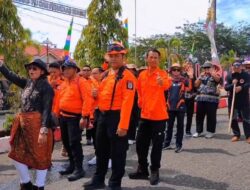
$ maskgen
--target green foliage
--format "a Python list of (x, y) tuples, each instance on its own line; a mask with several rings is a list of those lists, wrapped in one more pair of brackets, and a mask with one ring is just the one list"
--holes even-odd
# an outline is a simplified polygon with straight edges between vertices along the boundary
[(6, 117), (6, 119), (4, 123), (3, 124), (3, 129), (6, 131), (10, 131), (11, 129), (11, 127), (15, 117), (16, 116), (12, 114), (8, 114), (4, 117)]
[(223, 68), (228, 70), (230, 66), (231, 65), (235, 62), (236, 58), (236, 54), (235, 51), (231, 50), (226, 54), (222, 54), (220, 58), (220, 62), (223, 67)]
[(30, 43), (31, 32), (29, 30), (25, 30), (22, 26), (19, 18), (17, 15), (17, 10), (15, 6), (13, 4), (11, 0), (0, 0), (0, 29), (1, 27), (0, 34), (0, 55), (4, 56), (5, 63), (9, 68), (15, 72), (22, 73), (20, 74), (25, 74), (25, 70), (24, 69), (23, 64), (28, 61), (28, 57), (24, 55), (24, 50), (26, 46), (26, 45)]
[[(139, 38), (137, 43), (138, 45), (136, 49), (137, 49), (137, 57), (136, 62), (139, 67), (145, 65), (145, 54), (148, 50), (150, 48), (156, 48), (160, 51), (161, 55), (161, 59), (160, 66), (162, 68), (175, 62), (177, 62), (182, 63), (183, 59), (181, 55), (179, 54), (182, 42), (181, 40), (175, 37), (171, 37), (167, 35), (164, 37), (160, 36), (160, 37), (144, 38)], [(135, 48), (136, 47), (132, 46), (130, 48), (130, 52), (128, 57), (129, 63), (134, 63), (135, 61)]]
[[(20, 22), (20, 20), (17, 14), (17, 10), (15, 6), (12, 2), (12, 0), (0, 0), (0, 55), (4, 57), (4, 61), (6, 66), (14, 72), (24, 76), (27, 74), (24, 67), (24, 63), (27, 63), (32, 58), (25, 55), (24, 51), (27, 46), (31, 45), (38, 46), (35, 42), (31, 40), (31, 31), (24, 29)], [(14, 97), (14, 100), (9, 100), (13, 106), (19, 103), (15, 101), (19, 101), (18, 97)], [(14, 88), (14, 96), (20, 95), (19, 94), (20, 89)]]
[(107, 49), (108, 44), (113, 41), (121, 41), (125, 44), (127, 37), (127, 31), (123, 28), (122, 23), (119, 19), (122, 9), (120, 4), (120, 0), (92, 0), (87, 10), (88, 20), (88, 24), (83, 30), (81, 35), (81, 39), (79, 40), (74, 53), (74, 57), (78, 64), (82, 66), (86, 64), (94, 66), (99, 66), (102, 64), (104, 55)]
[[(165, 34), (161, 35), (156, 35), (149, 38), (139, 38), (137, 41), (137, 55), (136, 62), (138, 66), (145, 65), (144, 57), (145, 53), (150, 47), (154, 47), (159, 49), (162, 54), (161, 64), (166, 63), (170, 65), (174, 62), (182, 63), (185, 58), (187, 58), (190, 53), (192, 53), (194, 57), (197, 57), (199, 62), (202, 64), (207, 60), (211, 60), (211, 52), (210, 43), (206, 32), (204, 27), (204, 23), (199, 22), (197, 23), (189, 23), (185, 24), (179, 28), (181, 32), (177, 32), (172, 35)], [(228, 65), (234, 61), (234, 56), (242, 57), (250, 55), (250, 24), (240, 23), (232, 27), (225, 26), (222, 22), (221, 24), (217, 24), (217, 27), (215, 37), (217, 48), (218, 53), (221, 58), (222, 64), (226, 68), (228, 68)], [(132, 45), (130, 48), (130, 53), (128, 59), (130, 63), (134, 63), (135, 58), (134, 49), (136, 48)]]

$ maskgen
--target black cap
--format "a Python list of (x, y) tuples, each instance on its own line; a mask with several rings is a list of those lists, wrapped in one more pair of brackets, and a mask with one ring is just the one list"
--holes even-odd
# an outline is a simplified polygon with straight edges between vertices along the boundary
[(49, 64), (49, 68), (55, 68), (60, 69), (60, 64), (58, 62), (54, 62)]
[(233, 65), (233, 67), (240, 67), (241, 65), (241, 63), (239, 62), (235, 62), (231, 65)]
[(38, 67), (44, 71), (46, 76), (47, 75), (49, 74), (49, 73), (47, 69), (47, 64), (40, 59), (36, 59), (31, 62), (27, 64), (25, 64), (25, 68), (27, 69), (30, 65), (34, 65)]
[(78, 73), (79, 71), (80, 73), (80, 68), (77, 66), (75, 62), (67, 60), (67, 61), (64, 62), (62, 66), (62, 70), (64, 70), (65, 67), (69, 67), (76, 68)]
[(205, 68), (211, 68), (212, 66), (211, 62), (207, 61), (200, 67)]

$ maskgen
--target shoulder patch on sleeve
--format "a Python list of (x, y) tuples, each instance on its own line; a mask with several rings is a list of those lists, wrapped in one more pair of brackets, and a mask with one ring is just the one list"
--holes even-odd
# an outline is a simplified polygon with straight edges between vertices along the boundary
[(127, 81), (127, 89), (132, 90), (134, 89), (134, 85), (132, 81)]

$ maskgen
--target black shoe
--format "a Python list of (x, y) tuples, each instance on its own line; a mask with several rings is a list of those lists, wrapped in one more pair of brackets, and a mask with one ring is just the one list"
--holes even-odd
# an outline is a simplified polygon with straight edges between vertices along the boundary
[(182, 150), (182, 146), (177, 146), (175, 149), (175, 153), (180, 153)]
[(68, 181), (75, 181), (79, 179), (84, 177), (85, 176), (85, 172), (82, 168), (81, 170), (76, 170), (73, 172), (74, 173), (69, 176), (68, 177)]
[(41, 187), (33, 186), (33, 190), (44, 190), (44, 187)]
[(186, 133), (186, 137), (192, 137), (193, 134), (189, 131), (187, 132)]
[(26, 183), (20, 184), (20, 190), (33, 190), (33, 186), (31, 182)]
[(159, 171), (158, 170), (156, 171), (151, 171), (150, 180), (150, 184), (153, 185), (157, 185), (159, 182)]
[(162, 149), (165, 150), (169, 150), (173, 148), (171, 146), (170, 143), (164, 143)]
[(58, 172), (62, 175), (68, 175), (73, 173), (74, 171), (74, 166), (71, 164), (68, 166), (63, 170), (62, 170)]
[(105, 190), (121, 190), (123, 189), (119, 186), (116, 186), (112, 187), (111, 185), (111, 187), (109, 186), (105, 188), (107, 189)]
[(149, 174), (148, 169), (146, 169), (142, 170), (140, 166), (138, 166), (137, 171), (133, 173), (131, 173), (128, 175), (130, 179), (143, 179), (147, 180), (149, 176)]
[(84, 184), (83, 186), (85, 190), (91, 190), (100, 189), (104, 189), (105, 187), (105, 183), (104, 182), (100, 182), (92, 179), (92, 180), (89, 181)]

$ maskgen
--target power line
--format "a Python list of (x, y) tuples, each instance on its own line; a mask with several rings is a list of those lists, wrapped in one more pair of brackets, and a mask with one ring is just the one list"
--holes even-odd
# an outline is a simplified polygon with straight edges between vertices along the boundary
[[(22, 6), (16, 5), (16, 7), (29, 11), (39, 14), (50, 17), (51, 18), (57, 19), (68, 23), (71, 22), (65, 19), (60, 18), (55, 16), (50, 15), (40, 12), (33, 10), (30, 9)], [(74, 22), (74, 24), (79, 26), (83, 27), (86, 25), (84, 25), (77, 23)]]
[[(68, 27), (65, 25), (59, 24), (55, 22), (46, 20), (39, 17), (36, 17), (36, 19), (40, 20), (38, 21), (49, 23), (55, 25), (53, 26), (57, 26), (63, 28)], [(35, 15), (31, 15), (23, 12), (19, 13), (25, 15), (35, 17)], [(74, 31), (81, 33), (82, 31), (79, 29), (75, 29), (74, 27)]]

